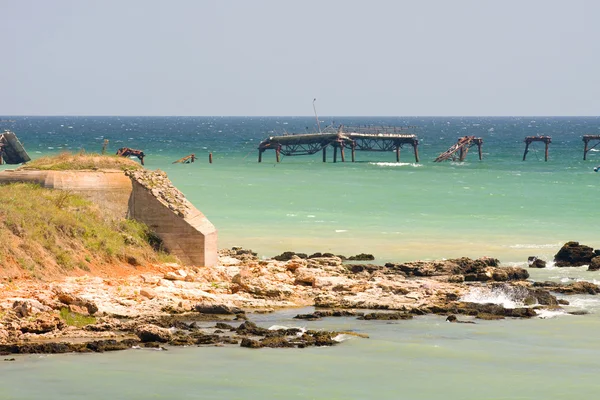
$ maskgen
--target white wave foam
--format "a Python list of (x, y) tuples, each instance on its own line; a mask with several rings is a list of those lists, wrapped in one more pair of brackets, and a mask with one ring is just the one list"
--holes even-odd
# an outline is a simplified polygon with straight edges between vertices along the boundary
[(516, 244), (508, 246), (511, 248), (520, 249), (540, 249), (551, 248), (560, 247), (561, 243), (557, 243), (553, 244)]
[(418, 167), (422, 167), (422, 164), (412, 163), (403, 163), (383, 162), (370, 162), (369, 164), (378, 166), (383, 167), (398, 167), (407, 166)]
[(600, 300), (599, 298), (583, 295), (581, 297), (577, 296), (571, 296), (567, 298), (569, 302), (569, 307), (587, 310), (587, 311), (591, 311), (591, 309), (598, 308), (600, 305)]
[(542, 309), (538, 310), (535, 310), (536, 313), (539, 319), (549, 319), (559, 317), (557, 316), (569, 315), (568, 313), (562, 310), (551, 310)]
[(487, 288), (472, 288), (469, 293), (468, 293), (460, 299), (461, 301), (474, 303), (485, 304), (489, 303), (501, 305), (505, 308), (511, 309), (524, 306), (523, 299), (527, 296), (527, 292), (525, 289), (507, 286), (503, 286), (501, 287), (495, 287), (491, 289)]
[(344, 341), (348, 340), (353, 336), (346, 334), (338, 334), (338, 335), (332, 338), (332, 340), (336, 341), (336, 342), (340, 343)]
[(346, 230), (341, 229), (339, 230), (335, 230), (336, 233), (343, 233), (348, 231)]
[(272, 325), (272, 326), (267, 329), (270, 330), (281, 330), (294, 329), (298, 329), (301, 331), (296, 334), (297, 337), (303, 336), (302, 335), (308, 330), (304, 327), (292, 326), (292, 327), (281, 325)]

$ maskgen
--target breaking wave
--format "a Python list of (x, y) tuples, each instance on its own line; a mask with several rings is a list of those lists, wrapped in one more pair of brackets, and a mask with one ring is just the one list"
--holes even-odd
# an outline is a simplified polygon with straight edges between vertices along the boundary
[(523, 288), (507, 286), (498, 286), (490, 288), (473, 288), (464, 296), (460, 300), (464, 302), (468, 302), (482, 304), (487, 304), (489, 303), (501, 305), (505, 308), (511, 309), (525, 306), (523, 302), (528, 295), (528, 291)]
[(378, 166), (383, 167), (398, 167), (407, 166), (418, 167), (422, 167), (422, 164), (412, 163), (406, 163), (386, 162), (370, 162), (369, 164)]

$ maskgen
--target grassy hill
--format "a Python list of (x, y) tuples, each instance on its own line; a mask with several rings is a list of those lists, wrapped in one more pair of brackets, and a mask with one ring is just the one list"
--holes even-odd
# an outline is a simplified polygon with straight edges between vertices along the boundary
[[(109, 220), (98, 206), (79, 196), (65, 191), (45, 189), (36, 185), (19, 183), (0, 186), (0, 278), (32, 277), (41, 279), (58, 277), (62, 275), (95, 274), (113, 275), (135, 269), (142, 269), (156, 262), (176, 261), (174, 258), (154, 249), (160, 248), (160, 242), (145, 225), (132, 220)], [(129, 166), (128, 161), (139, 167), (134, 161), (110, 157), (110, 162), (96, 161), (94, 157), (83, 162), (62, 155), (53, 163), (40, 158), (37, 165), (47, 165), (49, 170), (62, 165), (100, 166)], [(26, 167), (31, 168), (34, 162)], [(78, 169), (74, 166), (68, 169)]]

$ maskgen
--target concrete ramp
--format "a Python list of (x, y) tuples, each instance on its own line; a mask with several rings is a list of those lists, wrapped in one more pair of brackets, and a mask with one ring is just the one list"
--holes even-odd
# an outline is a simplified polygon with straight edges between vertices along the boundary
[(20, 142), (14, 133), (9, 131), (5, 131), (4, 133), (0, 134), (0, 155), (1, 159), (0, 163), (4, 162), (8, 164), (19, 164), (27, 162), (31, 160), (29, 156)]

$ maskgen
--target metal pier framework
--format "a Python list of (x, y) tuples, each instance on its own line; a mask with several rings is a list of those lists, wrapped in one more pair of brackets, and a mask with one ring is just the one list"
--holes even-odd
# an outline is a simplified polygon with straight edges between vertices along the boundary
[[(464, 161), (470, 148), (476, 144), (478, 148), (478, 154), (480, 162), (482, 159), (482, 150), (483, 138), (477, 138), (474, 136), (465, 136), (458, 139), (456, 144), (452, 146), (446, 151), (438, 156), (433, 162), (441, 162), (447, 160), (460, 161)], [(459, 154), (457, 158), (457, 151)]]
[(327, 162), (327, 148), (331, 146), (333, 150), (333, 163), (337, 162), (337, 154), (339, 149), (342, 162), (345, 162), (345, 149), (351, 149), (351, 160), (355, 163), (355, 151), (368, 151), (387, 152), (396, 151), (396, 161), (400, 162), (400, 150), (405, 144), (413, 147), (415, 162), (419, 162), (418, 147), (418, 139), (416, 135), (408, 133), (415, 127), (373, 127), (341, 126), (336, 133), (293, 134), (282, 136), (272, 136), (262, 141), (259, 145), (258, 162), (262, 162), (262, 154), (270, 148), (276, 151), (276, 161), (280, 162), (282, 154), (286, 156), (309, 155), (322, 151), (323, 162)]
[(525, 138), (524, 143), (525, 141), (526, 145), (523, 157), (523, 161), (527, 160), (526, 159), (527, 154), (529, 151), (529, 147), (532, 142), (544, 142), (545, 144), (545, 161), (548, 161), (548, 155), (549, 145), (552, 141), (551, 137), (549, 136), (530, 136)]
[[(591, 150), (598, 146), (600, 143), (600, 135), (584, 135), (583, 137), (584, 145), (584, 149), (583, 160), (587, 160), (587, 153)], [(590, 142), (592, 142), (591, 146), (590, 147)]]

